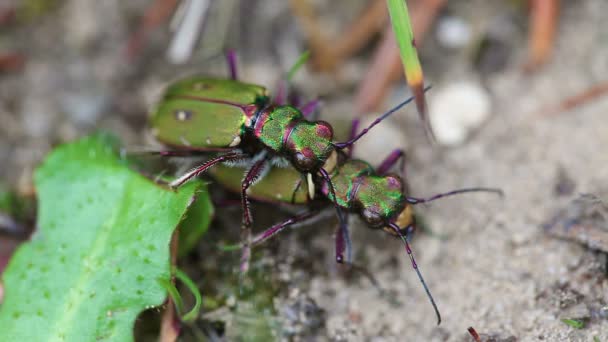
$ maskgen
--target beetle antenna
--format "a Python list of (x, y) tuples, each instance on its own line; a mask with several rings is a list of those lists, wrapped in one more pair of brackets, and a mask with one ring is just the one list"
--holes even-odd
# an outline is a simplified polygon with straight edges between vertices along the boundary
[(337, 244), (336, 249), (336, 261), (340, 263), (344, 262), (343, 252), (345, 248), (347, 253), (346, 262), (351, 264), (351, 253), (352, 249), (350, 237), (348, 233), (348, 229), (346, 221), (342, 211), (338, 205), (334, 187), (330, 177), (328, 173), (324, 168), (320, 168), (319, 172), (328, 184), (330, 192), (333, 198), (334, 206), (336, 210), (339, 222), (339, 232), (337, 233), (342, 236), (338, 238), (343, 242)]
[[(413, 96), (397, 105), (379, 117), (375, 120), (366, 128), (353, 138), (345, 142), (332, 143), (337, 149), (342, 149), (352, 145), (363, 136), (368, 133), (369, 130), (375, 126), (395, 112), (414, 100), (416, 98)], [(431, 87), (429, 84), (424, 90), (424, 92), (428, 91)]]
[(422, 284), (425, 291), (432, 305), (438, 320), (437, 322), (438, 326), (441, 322), (441, 316), (437, 306), (433, 297), (418, 267), (408, 241), (406, 237), (402, 233), (399, 227), (394, 223), (389, 223), (389, 225), (401, 239), (403, 242), (408, 255), (411, 261), (412, 266), (416, 272), (419, 279)]
[(472, 188), (466, 188), (455, 190), (449, 192), (437, 194), (428, 198), (424, 198), (406, 197), (406, 201), (411, 204), (427, 203), (441, 198), (463, 193), (474, 192), (487, 192), (494, 193), (500, 196), (500, 197), (504, 197), (504, 193), (501, 189), (497, 188), (476, 187)]

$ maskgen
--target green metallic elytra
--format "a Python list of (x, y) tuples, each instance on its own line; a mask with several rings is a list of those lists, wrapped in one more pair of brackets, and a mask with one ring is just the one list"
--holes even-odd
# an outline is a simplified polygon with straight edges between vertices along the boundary
[[(278, 202), (290, 204), (304, 204), (308, 203), (308, 184), (299, 172), (291, 167), (284, 168), (272, 167), (266, 176), (249, 188), (248, 193), (249, 197), (260, 201), (269, 202)], [(241, 191), (241, 182), (246, 169), (239, 167), (231, 167), (223, 165), (219, 165), (210, 171), (216, 182), (231, 191), (238, 193)]]
[(196, 77), (192, 77), (173, 83), (167, 90), (151, 117), (151, 123), (154, 133), (158, 140), (167, 145), (199, 149), (231, 147), (238, 143), (245, 128), (247, 118), (254, 114), (257, 110), (269, 102), (266, 89), (261, 86), (231, 80)]

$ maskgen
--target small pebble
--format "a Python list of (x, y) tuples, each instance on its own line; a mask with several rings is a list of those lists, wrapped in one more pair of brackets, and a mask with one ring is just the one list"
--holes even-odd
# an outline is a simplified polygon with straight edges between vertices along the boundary
[(465, 47), (471, 42), (472, 32), (470, 25), (466, 21), (459, 17), (449, 16), (445, 16), (439, 20), (436, 31), (437, 39), (442, 46), (453, 49)]
[(436, 91), (430, 98), (429, 112), (433, 130), (439, 143), (448, 146), (454, 146), (463, 143), (474, 129), (480, 126), (490, 114), (491, 108), (491, 100), (489, 95), (485, 89), (478, 83), (470, 81), (463, 81), (454, 83)]

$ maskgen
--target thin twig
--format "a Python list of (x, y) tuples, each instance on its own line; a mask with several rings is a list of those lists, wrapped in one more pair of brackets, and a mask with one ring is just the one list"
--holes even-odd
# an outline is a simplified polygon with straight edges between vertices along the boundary
[(548, 61), (551, 55), (554, 44), (556, 28), (558, 19), (559, 9), (559, 0), (530, 0), (530, 9), (531, 11), (529, 21), (530, 30), (528, 36), (528, 47), (529, 53), (528, 60), (524, 67), (525, 70), (530, 71), (534, 70)]
[(541, 111), (538, 115), (545, 116), (551, 116), (556, 115), (565, 111), (571, 110), (579, 106), (581, 106), (598, 99), (603, 96), (608, 95), (608, 81), (604, 81), (596, 84), (573, 96), (567, 98), (561, 101), (558, 105), (550, 106), (546, 107), (546, 109)]
[(343, 32), (338, 38), (328, 38), (323, 31), (322, 26), (317, 19), (309, 0), (291, 0), (290, 3), (293, 14), (300, 20), (300, 24), (308, 40), (309, 46), (312, 52), (312, 65), (316, 70), (326, 72), (333, 72), (344, 60), (357, 52), (368, 43), (375, 34), (383, 28), (388, 18), (386, 7), (384, 0), (375, 0), (367, 7), (362, 12)]
[[(163, 312), (159, 340), (161, 342), (173, 342), (177, 340), (180, 330), (180, 324), (176, 314), (175, 306), (171, 297), (172, 296), (168, 296), (165, 311)], [(173, 271), (177, 264), (177, 259), (179, 243), (179, 229), (176, 229), (173, 234), (170, 244), (170, 266)], [(175, 277), (172, 270), (171, 276), (171, 282), (175, 283)]]

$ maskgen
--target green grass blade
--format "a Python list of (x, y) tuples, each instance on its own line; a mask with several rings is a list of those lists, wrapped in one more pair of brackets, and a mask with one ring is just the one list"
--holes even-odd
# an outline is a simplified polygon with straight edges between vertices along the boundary
[(387, 4), (395, 37), (399, 48), (402, 62), (406, 79), (411, 90), (415, 97), (416, 106), (420, 117), (424, 124), (427, 136), (433, 141), (434, 137), (428, 117), (427, 109), (424, 91), (424, 77), (421, 65), (418, 56), (415, 40), (407, 7), (405, 0), (387, 0)]
[(562, 322), (573, 328), (578, 329), (582, 329), (585, 327), (585, 323), (583, 320), (577, 319), (562, 319)]
[(290, 83), (295, 75), (308, 60), (310, 56), (310, 51), (306, 50), (308, 51), (306, 51), (300, 55), (294, 64), (289, 70), (287, 74), (286, 79)]
[(184, 272), (178, 269), (175, 269), (175, 274), (176, 278), (182, 282), (192, 293), (195, 299), (195, 303), (193, 307), (188, 313), (184, 313), (180, 309), (181, 320), (187, 322), (194, 321), (198, 317), (200, 310), (202, 302), (202, 298), (201, 294), (196, 285)]

